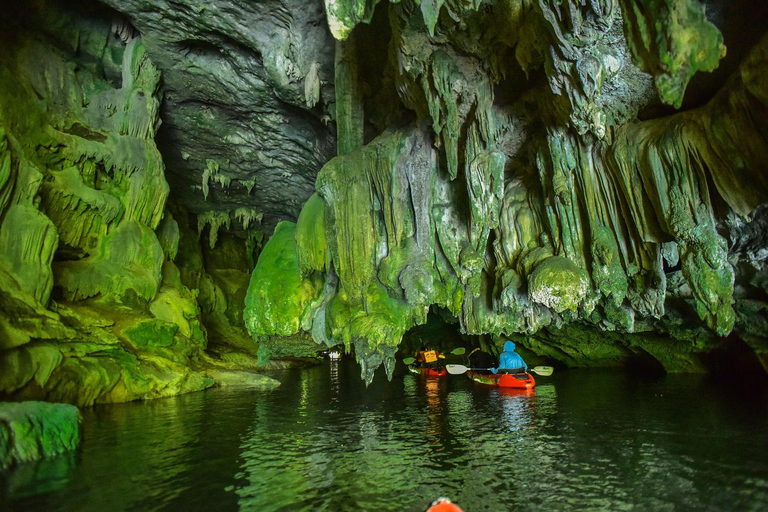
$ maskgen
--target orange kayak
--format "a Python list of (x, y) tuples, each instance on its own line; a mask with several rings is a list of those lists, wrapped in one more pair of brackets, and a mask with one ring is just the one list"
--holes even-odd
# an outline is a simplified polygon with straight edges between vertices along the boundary
[(493, 374), (476, 373), (468, 370), (467, 375), (474, 381), (484, 384), (497, 386), (505, 388), (530, 389), (535, 386), (535, 381), (532, 375), (529, 373), (503, 374), (505, 373)]
[(428, 377), (441, 377), (449, 374), (444, 367), (415, 367), (409, 365), (408, 367), (410, 372), (416, 374), (420, 374), (425, 375)]

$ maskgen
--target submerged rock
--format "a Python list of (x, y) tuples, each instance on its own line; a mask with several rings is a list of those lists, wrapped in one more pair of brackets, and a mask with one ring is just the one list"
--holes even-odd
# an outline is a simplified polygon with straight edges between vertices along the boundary
[(75, 449), (80, 445), (82, 434), (82, 417), (78, 409), (72, 405), (41, 402), (1, 402), (0, 407), (0, 469), (6, 469), (17, 463), (33, 461), (61, 454)]
[(278, 380), (250, 371), (227, 370), (217, 369), (205, 371), (206, 376), (214, 380), (217, 387), (244, 387), (267, 390), (276, 388), (281, 384)]

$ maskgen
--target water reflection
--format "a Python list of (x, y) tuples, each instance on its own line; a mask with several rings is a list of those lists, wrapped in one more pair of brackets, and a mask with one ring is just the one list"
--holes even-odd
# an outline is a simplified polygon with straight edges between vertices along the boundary
[(436, 378), (431, 378), (422, 374), (421, 379), (425, 388), (425, 393), (427, 401), (426, 415), (427, 417), (427, 424), (426, 433), (432, 438), (428, 440), (435, 450), (440, 451), (444, 449), (443, 442), (445, 438), (443, 415), (444, 408), (442, 402), (444, 398), (445, 379), (440, 377)]
[(7, 492), (12, 495), (23, 496), (32, 496), (39, 493), (49, 493), (63, 489), (70, 481), (72, 470), (76, 467), (77, 452), (70, 452), (58, 456), (38, 461), (31, 462), (19, 465), (16, 470), (11, 473), (7, 481)]
[(691, 379), (677, 377), (643, 382), (617, 373), (569, 372), (539, 382), (534, 392), (510, 392), (458, 378), (432, 379), (407, 374), (387, 382), (380, 374), (366, 390), (355, 365), (343, 363), (312, 369), (276, 373), (284, 385), (273, 393), (221, 390), (150, 402), (99, 407), (85, 411), (85, 443), (82, 453), (70, 459), (54, 459), (49, 466), (25, 466), (0, 477), (0, 510), (143, 510), (200, 509), (261, 511), (284, 510), (422, 510), (437, 496), (448, 495), (467, 510), (580, 510), (669, 509), (748, 510), (768, 509), (768, 394), (752, 388), (750, 398)]

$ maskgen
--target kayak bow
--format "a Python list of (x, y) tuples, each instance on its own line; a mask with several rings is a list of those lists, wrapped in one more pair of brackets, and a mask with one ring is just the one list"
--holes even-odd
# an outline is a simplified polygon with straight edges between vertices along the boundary
[(479, 383), (506, 388), (529, 389), (535, 387), (535, 381), (533, 377), (530, 373), (520, 373), (512, 374), (506, 373), (490, 374), (480, 373), (472, 371), (467, 371), (467, 375), (474, 381)]

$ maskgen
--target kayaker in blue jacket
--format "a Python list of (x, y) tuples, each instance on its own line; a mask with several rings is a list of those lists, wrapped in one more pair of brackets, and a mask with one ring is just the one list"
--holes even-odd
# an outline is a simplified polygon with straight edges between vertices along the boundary
[(503, 351), (500, 356), (500, 362), (498, 368), (492, 368), (491, 370), (495, 375), (500, 370), (518, 370), (527, 371), (527, 365), (519, 354), (515, 353), (515, 344), (511, 341), (507, 341), (503, 347)]

